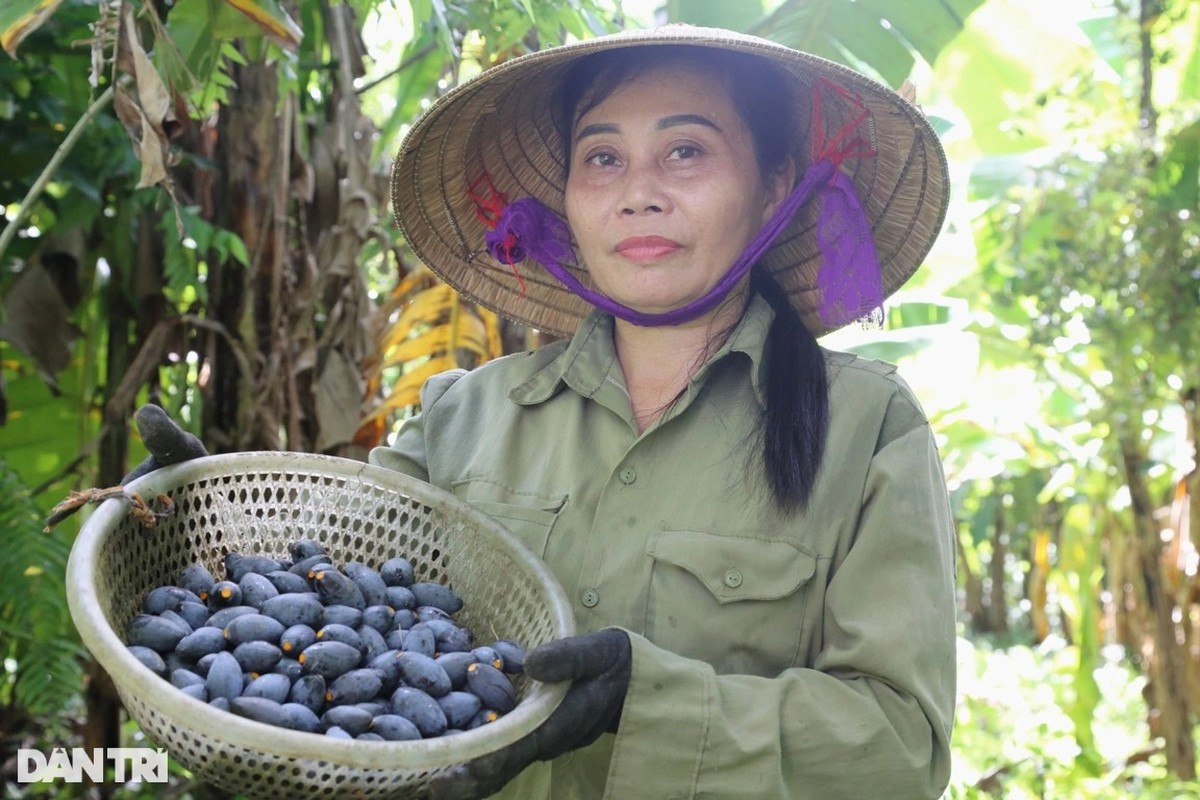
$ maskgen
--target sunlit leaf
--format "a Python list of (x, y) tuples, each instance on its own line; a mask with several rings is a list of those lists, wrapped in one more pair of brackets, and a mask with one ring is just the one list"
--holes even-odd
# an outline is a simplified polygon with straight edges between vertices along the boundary
[(17, 49), (23, 39), (43, 24), (61, 4), (62, 0), (6, 0), (0, 7), (0, 45), (11, 56), (15, 57)]
[(966, 19), (982, 4), (982, 0), (957, 0), (951, 3), (925, 4), (918, 14), (890, 0), (862, 0), (850, 4), (840, 0), (786, 0), (767, 17), (748, 31), (798, 49), (875, 73), (895, 87), (911, 73), (914, 62), (913, 52), (930, 62), (963, 30)]
[(230, 5), (254, 22), (269, 37), (291, 52), (297, 50), (304, 35), (300, 28), (275, 0), (224, 0)]

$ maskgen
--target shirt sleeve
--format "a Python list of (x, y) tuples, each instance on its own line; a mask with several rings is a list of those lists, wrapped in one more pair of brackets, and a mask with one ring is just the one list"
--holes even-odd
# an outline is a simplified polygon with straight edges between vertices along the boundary
[(432, 376), (423, 385), (420, 394), (421, 412), (404, 422), (392, 445), (373, 448), (368, 455), (369, 463), (403, 473), (427, 482), (429, 478), (428, 451), (426, 444), (426, 417), (437, 403), (457, 380), (466, 374), (466, 370), (455, 369)]
[(869, 465), (856, 539), (827, 585), (823, 642), (812, 668), (792, 668), (773, 678), (744, 675), (718, 675), (708, 664), (669, 652), (632, 633), (632, 675), (610, 764), (606, 798), (650, 797), (695, 798), (820, 798), (938, 798), (950, 775), (950, 736), (955, 704), (955, 616), (953, 527), (940, 460), (928, 424), (921, 424), (884, 443)]

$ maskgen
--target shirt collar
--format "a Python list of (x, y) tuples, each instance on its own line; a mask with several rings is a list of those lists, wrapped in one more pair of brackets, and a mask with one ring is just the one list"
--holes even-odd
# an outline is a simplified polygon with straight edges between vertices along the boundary
[[(613, 338), (613, 318), (605, 312), (593, 310), (581, 323), (564, 350), (526, 380), (512, 387), (508, 394), (513, 401), (522, 405), (534, 405), (544, 402), (567, 386), (584, 397), (594, 398), (616, 370), (620, 378)], [(727, 340), (706, 362), (691, 379), (689, 391), (697, 391), (714, 365), (732, 353), (743, 353), (750, 359), (752, 385), (760, 404), (764, 403), (764, 379), (765, 367), (763, 357), (768, 332), (775, 312), (761, 296), (753, 293), (745, 313)]]

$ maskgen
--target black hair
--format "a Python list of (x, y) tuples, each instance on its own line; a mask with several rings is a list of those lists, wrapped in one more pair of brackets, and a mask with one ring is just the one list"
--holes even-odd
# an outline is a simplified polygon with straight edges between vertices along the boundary
[[(569, 169), (572, 132), (577, 121), (627, 81), (653, 67), (681, 63), (693, 66), (724, 79), (734, 106), (751, 134), (760, 173), (768, 180), (790, 165), (802, 168), (793, 145), (798, 130), (797, 103), (784, 100), (794, 96), (791, 80), (775, 64), (756, 56), (711, 48), (663, 45), (603, 51), (581, 58), (569, 68), (558, 91), (555, 122), (564, 144), (564, 166)], [(763, 265), (757, 263), (751, 270), (750, 288), (760, 294), (775, 311), (765, 346), (764, 406), (758, 432), (764, 473), (776, 506), (786, 512), (806, 509), (819, 473), (827, 438), (829, 409), (828, 380), (823, 352), (793, 306), (785, 290)]]

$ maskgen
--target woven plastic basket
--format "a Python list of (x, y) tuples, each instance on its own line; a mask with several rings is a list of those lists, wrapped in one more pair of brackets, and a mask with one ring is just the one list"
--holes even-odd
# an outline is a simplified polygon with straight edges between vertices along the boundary
[(238, 717), (186, 696), (129, 655), (121, 635), (149, 588), (175, 582), (182, 568), (197, 561), (222, 578), (224, 554), (232, 551), (286, 557), (288, 543), (304, 536), (324, 543), (335, 565), (356, 560), (375, 566), (395, 555), (407, 556), (416, 566), (417, 579), (451, 584), (466, 604), (456, 618), (482, 642), (507, 637), (530, 647), (574, 632), (574, 621), (563, 590), (538, 558), (496, 522), (438, 488), (395, 472), (345, 459), (293, 453), (242, 453), (201, 458), (153, 472), (126, 487), (149, 498), (165, 493), (175, 502), (175, 514), (152, 529), (142, 528), (121, 500), (108, 500), (85, 522), (71, 553), (67, 571), (69, 609), (85, 645), (112, 678), (125, 707), (150, 738), (203, 781), (253, 798), (420, 798), (434, 774), (514, 742), (543, 722), (565, 694), (564, 684), (541, 684), (517, 675), (518, 707), (495, 722), (455, 736), (408, 742), (363, 742), (277, 728)]

